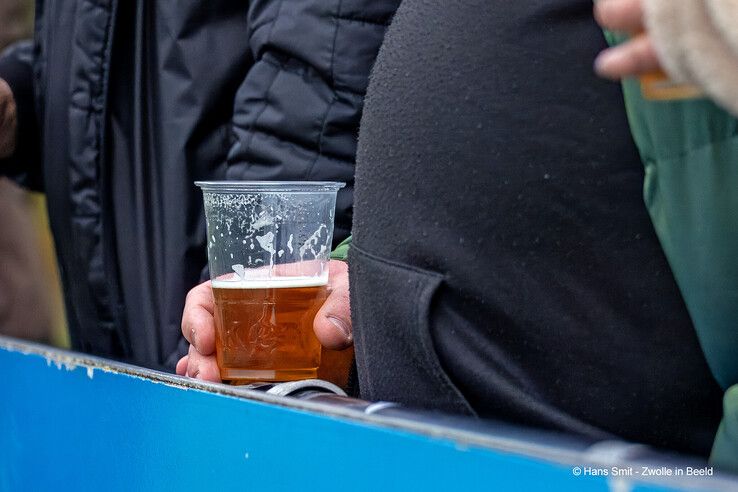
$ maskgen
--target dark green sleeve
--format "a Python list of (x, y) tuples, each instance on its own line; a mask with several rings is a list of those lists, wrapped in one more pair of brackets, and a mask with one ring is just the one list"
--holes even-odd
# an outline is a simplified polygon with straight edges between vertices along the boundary
[(352, 236), (349, 237), (336, 247), (336, 248), (331, 254), (331, 259), (336, 260), (346, 261), (346, 260), (352, 239)]
[(617, 45), (623, 42), (627, 39), (627, 36), (623, 34), (615, 33), (611, 31), (605, 30), (604, 32), (605, 38), (610, 45), (613, 46)]
[[(735, 252), (738, 247), (738, 196), (725, 191), (738, 188), (738, 120), (707, 99), (652, 101), (644, 99), (637, 79), (623, 80), (623, 92), (632, 135), (638, 147), (645, 167), (644, 200), (661, 243), (688, 309), (707, 361), (716, 379), (726, 391), (724, 398), (724, 417), (714, 442), (711, 463), (725, 470), (738, 472), (738, 335), (734, 323), (738, 316), (738, 263)], [(611, 45), (623, 41), (624, 37), (606, 32), (605, 37)]]

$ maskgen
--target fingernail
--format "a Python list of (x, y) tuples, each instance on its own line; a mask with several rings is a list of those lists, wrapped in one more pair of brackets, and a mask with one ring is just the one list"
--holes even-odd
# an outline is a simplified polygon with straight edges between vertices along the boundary
[(352, 333), (350, 328), (345, 322), (345, 321), (339, 318), (331, 316), (327, 316), (328, 320), (335, 326), (340, 330), (345, 337), (348, 342), (352, 341)]

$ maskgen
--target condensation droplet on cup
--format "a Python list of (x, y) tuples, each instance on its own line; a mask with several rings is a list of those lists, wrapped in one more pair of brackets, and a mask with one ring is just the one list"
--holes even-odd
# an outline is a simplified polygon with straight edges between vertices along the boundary
[(261, 236), (256, 236), (256, 239), (259, 244), (261, 248), (273, 254), (274, 252), (274, 248), (273, 243), (274, 239), (274, 235), (271, 231)]
[(321, 224), (317, 230), (311, 235), (299, 249), (300, 257), (302, 259), (304, 259), (305, 255), (309, 250), (312, 254), (314, 258), (318, 258), (321, 253), (325, 251), (325, 246), (323, 246), (322, 250), (318, 253), (315, 252), (314, 248), (319, 242), (321, 233), (324, 229), (327, 230), (327, 226), (325, 224)]
[(241, 264), (234, 264), (236, 265), (232, 265), (232, 268), (239, 278), (240, 280), (244, 280), (245, 278), (245, 269), (243, 265)]

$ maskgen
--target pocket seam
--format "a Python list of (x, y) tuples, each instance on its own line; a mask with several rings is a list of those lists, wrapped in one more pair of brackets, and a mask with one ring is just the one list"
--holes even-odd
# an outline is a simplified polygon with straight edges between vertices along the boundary
[[(462, 405), (472, 415), (477, 416), (476, 412), (471, 406), (468, 401), (458, 388), (453, 382), (441, 363), (435, 348), (430, 331), (430, 308), (434, 296), (440, 288), (445, 276), (438, 274), (433, 274), (435, 282), (431, 285), (423, 286), (421, 285), (416, 288), (415, 298), (416, 302), (414, 308), (414, 317), (416, 321), (416, 333), (423, 348), (423, 354), (427, 364), (433, 375), (438, 382), (449, 391), (454, 394)], [(421, 311), (421, 299), (423, 303), (423, 311)], [(425, 301), (425, 295), (430, 296)], [(426, 314), (421, 317), (422, 312)], [(430, 292), (425, 292), (426, 288)]]
[(433, 271), (427, 270), (386, 259), (371, 253), (356, 245), (353, 241), (350, 246), (350, 250), (353, 249), (365, 256), (383, 264), (421, 274), (437, 277), (441, 279), (445, 279), (445, 276), (439, 273)]
[[(416, 301), (413, 306), (414, 335), (421, 344), (423, 358), (427, 369), (436, 382), (456, 397), (461, 406), (470, 414), (474, 416), (478, 415), (463, 394), (450, 378), (441, 364), (435, 349), (430, 331), (429, 321), (430, 307), (434, 295), (438, 290), (446, 277), (439, 273), (384, 259), (357, 247), (355, 243), (350, 246), (359, 254), (390, 267), (408, 271), (432, 281), (432, 285), (428, 282), (423, 283), (419, 282), (414, 286), (412, 299)], [(421, 301), (427, 306), (425, 319), (421, 319)], [(430, 297), (426, 301), (424, 298), (426, 294)], [(430, 292), (424, 291), (430, 287)]]

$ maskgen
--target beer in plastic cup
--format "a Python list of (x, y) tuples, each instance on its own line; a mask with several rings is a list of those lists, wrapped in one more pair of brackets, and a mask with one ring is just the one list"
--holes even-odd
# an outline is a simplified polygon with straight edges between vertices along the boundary
[(261, 381), (285, 381), (314, 378), (320, 363), (321, 347), (313, 331), (313, 319), (327, 297), (328, 264), (332, 241), (336, 196), (343, 183), (323, 182), (195, 182), (203, 190), (207, 230), (209, 267), (215, 304), (216, 354), (221, 380), (239, 384)]

